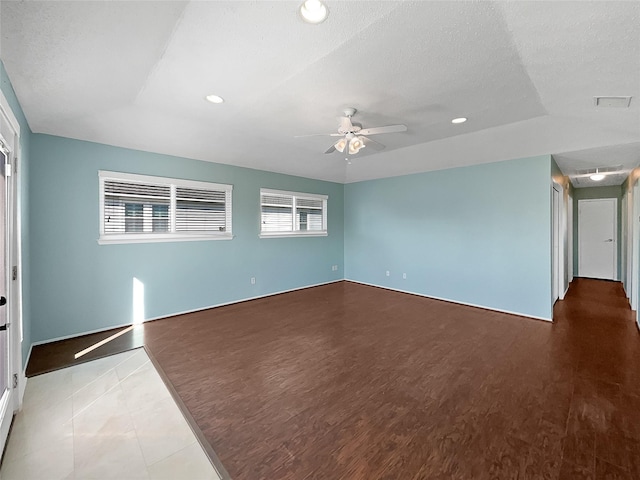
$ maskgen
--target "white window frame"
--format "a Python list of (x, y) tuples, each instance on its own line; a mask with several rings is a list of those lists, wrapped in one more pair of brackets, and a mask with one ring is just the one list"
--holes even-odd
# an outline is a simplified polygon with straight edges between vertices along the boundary
[[(147, 243), (185, 241), (220, 240), (229, 240), (233, 239), (232, 228), (232, 185), (221, 184), (163, 177), (117, 172), (98, 170), (99, 180), (99, 244)], [(139, 182), (170, 187), (171, 197), (169, 211), (169, 224), (170, 232), (156, 233), (139, 233), (105, 234), (105, 198), (104, 187), (107, 180)], [(190, 233), (175, 231), (176, 191), (177, 187), (225, 191), (225, 221), (226, 227), (224, 232)]]
[[(259, 203), (260, 207), (259, 224), (260, 238), (264, 238), (301, 237), (316, 237), (328, 235), (327, 216), (327, 207), (328, 195), (295, 192), (261, 188), (260, 191)], [(262, 196), (266, 194), (284, 196), (288, 196), (292, 197), (292, 228), (290, 231), (266, 232), (262, 232)], [(296, 203), (299, 198), (314, 200), (322, 200), (322, 220), (323, 230), (307, 230), (303, 231), (299, 230), (295, 230), (296, 220)]]

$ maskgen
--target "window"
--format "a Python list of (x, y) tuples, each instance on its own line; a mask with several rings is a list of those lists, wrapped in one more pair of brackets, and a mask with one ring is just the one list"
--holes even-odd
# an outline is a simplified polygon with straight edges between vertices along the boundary
[(327, 196), (323, 195), (289, 192), (275, 190), (261, 189), (261, 228), (260, 237), (285, 236), (327, 236)]
[(232, 235), (231, 209), (232, 205), (232, 186), (210, 183), (121, 173), (100, 171), (99, 176), (100, 206), (100, 234), (99, 243), (121, 243), (186, 240), (231, 239)]

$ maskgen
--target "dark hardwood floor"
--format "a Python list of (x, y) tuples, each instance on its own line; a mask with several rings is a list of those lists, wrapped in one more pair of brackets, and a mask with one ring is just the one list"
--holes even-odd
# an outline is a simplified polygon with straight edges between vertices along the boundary
[[(620, 283), (575, 278), (565, 300), (556, 303), (553, 324), (351, 283), (341, 282), (144, 324), (82, 357), (80, 361), (144, 344), (233, 479), (640, 479), (640, 337)], [(115, 332), (107, 332), (34, 348), (27, 372), (31, 375), (74, 363), (73, 354)]]

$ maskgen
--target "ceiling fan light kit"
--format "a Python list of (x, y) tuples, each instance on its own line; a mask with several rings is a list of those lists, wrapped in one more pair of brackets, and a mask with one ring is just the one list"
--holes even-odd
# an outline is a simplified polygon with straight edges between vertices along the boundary
[(342, 138), (334, 145), (335, 149), (339, 152), (342, 153), (344, 152), (347, 141), (346, 138)]
[(407, 131), (406, 125), (392, 125), (363, 129), (360, 124), (353, 124), (351, 120), (357, 111), (355, 108), (350, 107), (343, 110), (344, 115), (340, 120), (340, 124), (338, 127), (338, 133), (317, 134), (298, 136), (301, 137), (322, 135), (331, 136), (340, 136), (341, 138), (324, 152), (326, 155), (337, 151), (342, 154), (346, 151), (347, 155), (355, 155), (368, 145), (375, 150), (381, 150), (386, 147), (382, 144), (367, 137), (366, 135), (371, 135), (387, 133), (394, 133)]
[(349, 142), (349, 154), (353, 155), (354, 154), (358, 153), (361, 149), (365, 147), (365, 146), (363, 142), (360, 137), (356, 136), (354, 136)]

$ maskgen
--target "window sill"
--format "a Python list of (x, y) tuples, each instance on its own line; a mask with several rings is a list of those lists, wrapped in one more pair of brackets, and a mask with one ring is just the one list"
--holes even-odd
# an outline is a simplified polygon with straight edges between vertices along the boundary
[(324, 231), (320, 231), (316, 232), (307, 232), (303, 233), (299, 232), (277, 232), (261, 233), (258, 237), (262, 239), (266, 238), (299, 237), (323, 237), (328, 236), (328, 232)]
[(203, 241), (232, 240), (234, 236), (230, 234), (228, 235), (219, 235), (215, 236), (207, 235), (180, 235), (150, 236), (146, 235), (130, 236), (116, 236), (100, 237), (97, 241), (98, 245), (121, 244), (146, 243), (179, 242), (190, 241)]

